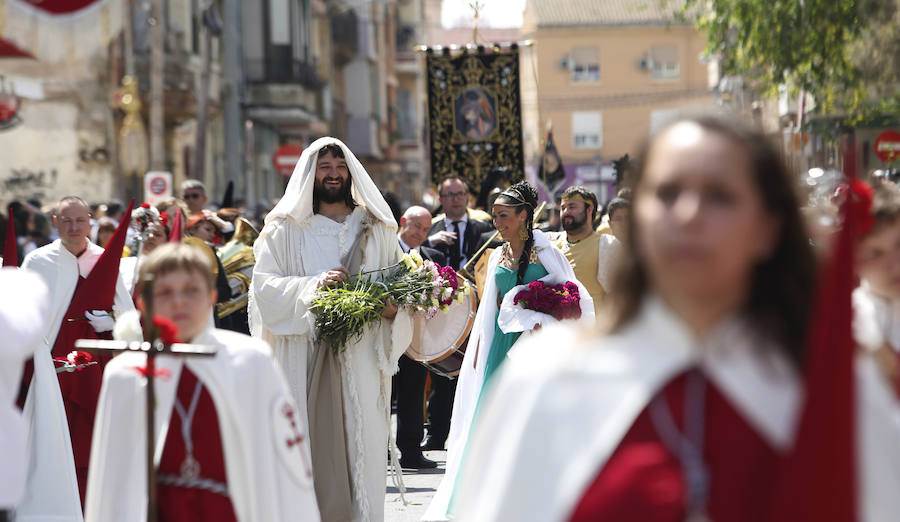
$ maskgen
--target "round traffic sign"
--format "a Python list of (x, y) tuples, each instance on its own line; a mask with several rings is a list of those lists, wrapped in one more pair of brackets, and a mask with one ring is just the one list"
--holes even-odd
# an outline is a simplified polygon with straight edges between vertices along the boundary
[(900, 159), (900, 132), (893, 130), (886, 130), (879, 134), (876, 139), (874, 145), (875, 153), (883, 162), (890, 163)]
[(156, 176), (150, 179), (149, 185), (150, 191), (155, 195), (162, 195), (167, 189), (167, 181), (164, 177), (160, 176)]
[(273, 156), (273, 163), (277, 172), (283, 176), (287, 177), (291, 175), (296, 165), (299, 160), (303, 150), (300, 146), (293, 144), (284, 144), (279, 147)]

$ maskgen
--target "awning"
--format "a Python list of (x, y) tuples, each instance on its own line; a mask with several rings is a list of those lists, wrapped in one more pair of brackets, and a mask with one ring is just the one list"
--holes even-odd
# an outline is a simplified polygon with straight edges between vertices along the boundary
[[(49, 62), (74, 62), (86, 59), (105, 51), (110, 40), (120, 32), (124, 17), (125, 0), (43, 0), (39, 2), (24, 0), (3, 0), (0, 4), (0, 41), (12, 45), (26, 56)], [(0, 43), (0, 57), (7, 56), (5, 46)]]

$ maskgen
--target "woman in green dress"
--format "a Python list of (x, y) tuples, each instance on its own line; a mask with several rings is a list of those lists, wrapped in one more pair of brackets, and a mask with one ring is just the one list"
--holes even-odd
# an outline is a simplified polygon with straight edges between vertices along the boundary
[[(507, 292), (518, 292), (520, 286), (539, 279), (554, 283), (573, 281), (580, 286), (582, 321), (592, 322), (594, 317), (592, 301), (587, 291), (578, 283), (570, 265), (562, 252), (550, 244), (549, 238), (543, 232), (533, 229), (534, 214), (537, 203), (537, 191), (528, 183), (520, 182), (502, 192), (492, 206), (493, 222), (505, 243), (491, 254), (483, 293), (466, 351), (455, 396), (448, 445), (446, 474), (423, 520), (446, 520), (451, 517), (449, 512), (456, 475), (463, 458), (467, 438), (482, 394), (523, 332), (532, 330), (553, 321), (552, 317), (532, 311), (500, 307)], [(497, 322), (502, 315), (505, 320)]]

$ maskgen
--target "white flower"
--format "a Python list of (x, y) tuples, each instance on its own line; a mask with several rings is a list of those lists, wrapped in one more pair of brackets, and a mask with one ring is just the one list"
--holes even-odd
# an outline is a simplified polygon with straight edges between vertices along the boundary
[(115, 323), (113, 331), (113, 338), (117, 340), (132, 342), (143, 342), (143, 331), (140, 322), (140, 313), (134, 309), (119, 316)]
[(409, 254), (409, 255), (415, 263), (416, 267), (417, 268), (422, 266), (424, 261), (423, 259), (417, 250), (411, 250)]
[(452, 287), (446, 287), (443, 289), (443, 293), (442, 300), (444, 300), (448, 299), (452, 296), (453, 292), (453, 291)]
[(408, 254), (404, 254), (402, 258), (403, 265), (404, 264), (407, 268), (407, 269), (411, 271), (415, 269), (417, 265), (413, 258)]

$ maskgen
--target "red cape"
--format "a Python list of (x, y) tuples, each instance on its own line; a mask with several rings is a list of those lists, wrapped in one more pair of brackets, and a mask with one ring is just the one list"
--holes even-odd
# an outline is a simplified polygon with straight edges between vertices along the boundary
[[(115, 298), (120, 262), (128, 229), (131, 221), (132, 200), (113, 236), (86, 279), (80, 277), (58, 333), (52, 351), (53, 357), (64, 357), (73, 350), (75, 341), (81, 339), (111, 338), (109, 331), (98, 334), (85, 319), (85, 311), (102, 310), (111, 312)], [(112, 356), (94, 356), (98, 364), (71, 373), (65, 372), (58, 374), (60, 389), (66, 411), (82, 502), (84, 501), (94, 419), (102, 381), (103, 369)]]

